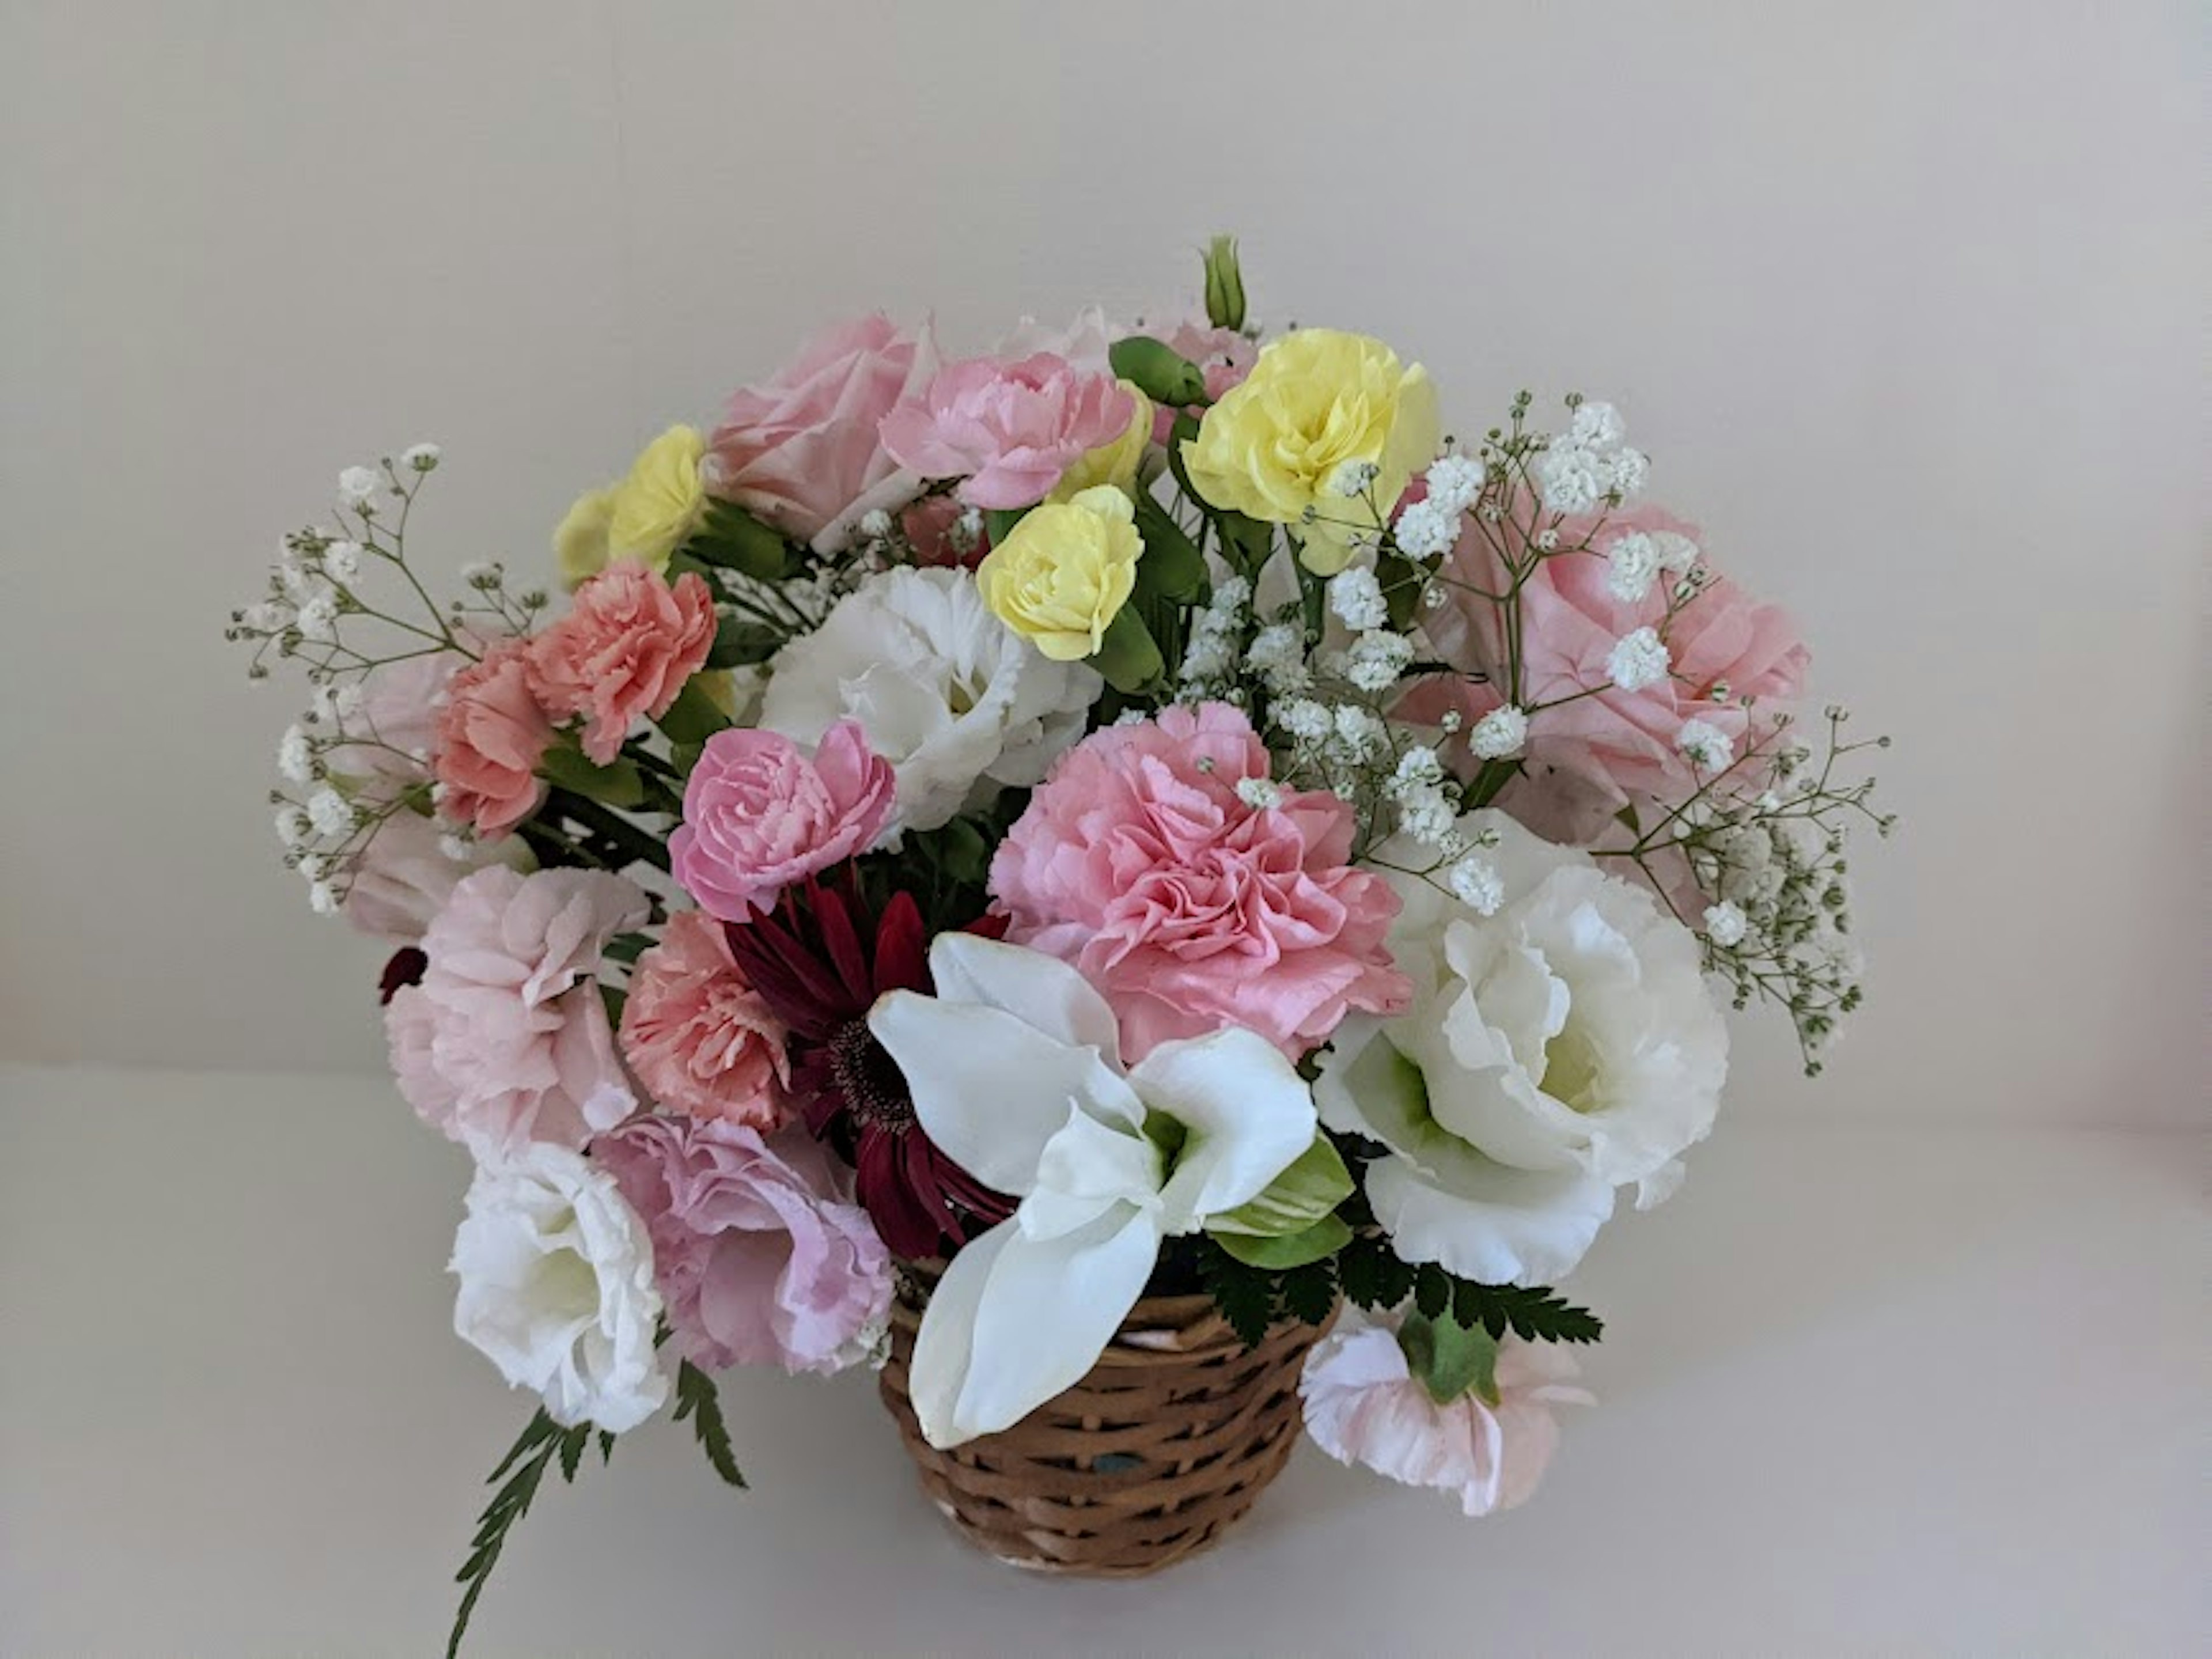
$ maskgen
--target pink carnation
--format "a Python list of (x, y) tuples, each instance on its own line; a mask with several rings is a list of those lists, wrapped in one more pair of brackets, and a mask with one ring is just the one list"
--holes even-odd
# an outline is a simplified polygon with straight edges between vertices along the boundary
[(1321, 1449), (1341, 1463), (1358, 1462), (1401, 1483), (1455, 1492), (1467, 1516), (1480, 1516), (1518, 1505), (1533, 1493), (1557, 1445), (1558, 1431), (1551, 1410), (1555, 1405), (1595, 1403), (1589, 1393), (1572, 1384), (1579, 1371), (1565, 1349), (1509, 1335), (1500, 1340), (1495, 1372), (1498, 1401), (1493, 1406), (1473, 1393), (1441, 1405), (1410, 1372), (1395, 1330), (1347, 1312), (1338, 1331), (1317, 1343), (1308, 1357), (1300, 1383), (1306, 1431)]
[(712, 1370), (738, 1364), (776, 1364), (789, 1372), (832, 1372), (865, 1358), (887, 1318), (891, 1291), (890, 1256), (864, 1211), (834, 1196), (828, 1159), (817, 1145), (799, 1134), (766, 1143), (755, 1130), (726, 1122), (640, 1115), (592, 1144), (592, 1158), (611, 1170), (629, 1205), (646, 1220), (674, 1339), (691, 1360)]
[(895, 798), (891, 764), (870, 750), (859, 723), (841, 720), (825, 732), (811, 761), (791, 738), (762, 729), (730, 729), (710, 737), (686, 784), (684, 822), (670, 839), (673, 874), (704, 909), (724, 921), (740, 921), (773, 908), (777, 892), (795, 881), (870, 849), (888, 821)]
[(704, 472), (709, 491), (744, 507), (789, 535), (830, 554), (843, 550), (858, 520), (873, 508), (894, 509), (917, 493), (918, 482), (900, 469), (880, 440), (878, 424), (902, 400), (918, 396), (937, 371), (937, 351), (926, 330), (919, 337), (903, 336), (886, 318), (877, 314), (830, 329), (809, 343), (796, 361), (767, 382), (733, 394), (724, 422), (712, 434)]
[(366, 781), (362, 797), (374, 803), (392, 800), (428, 779), (438, 720), (447, 702), (450, 682), (471, 659), (457, 650), (408, 657), (377, 666), (361, 679), (362, 702), (359, 710), (343, 722), (348, 736), (362, 739), (335, 749), (329, 757), (333, 770)]
[[(1216, 402), (1245, 379), (1257, 359), (1258, 345), (1242, 333), (1198, 321), (1185, 320), (1162, 337), (1164, 344), (1201, 369), (1208, 400)], [(1170, 441), (1173, 422), (1179, 410), (1164, 406), (1156, 411), (1154, 441), (1164, 446)]]
[(1391, 1013), (1402, 1006), (1411, 988), (1391, 965), (1384, 939), (1400, 902), (1385, 879), (1348, 866), (1356, 823), (1352, 806), (1328, 791), (1284, 792), (1278, 807), (1254, 808), (1237, 794), (1240, 780), (1267, 776), (1268, 754), (1242, 711), (1218, 702), (1163, 709), (1153, 721), (1103, 728), (1063, 756), (1000, 847), (992, 865), (990, 890), (1010, 920), (1007, 939), (1066, 959), (1096, 983), (1121, 1015), (1124, 1053), (1133, 1063), (1159, 1042), (1239, 1024), (1261, 1033), (1294, 1059), (1326, 1039), (1351, 1010)]
[[(1727, 735), (1737, 757), (1770, 730), (1772, 717), (1801, 693), (1810, 654), (1786, 614), (1717, 576), (1667, 623), (1667, 592), (1674, 577), (1662, 575), (1642, 600), (1625, 601), (1610, 592), (1605, 550), (1619, 534), (1666, 532), (1698, 540), (1696, 528), (1654, 508), (1610, 514), (1589, 552), (1545, 558), (1522, 586), (1522, 701), (1525, 706), (1606, 688), (1534, 716), (1528, 742), (1529, 775), (1504, 804), (1540, 831), (1557, 839), (1586, 841), (1628, 801), (1645, 797), (1678, 801), (1697, 788), (1698, 775), (1677, 744), (1683, 725), (1695, 718)], [(1451, 687), (1449, 699), (1471, 722), (1498, 704), (1507, 664), (1501, 609), (1457, 586), (1447, 586), (1448, 605), (1423, 617), (1424, 628), (1448, 660), (1488, 675), (1490, 682)], [(1672, 659), (1669, 678), (1633, 693), (1611, 685), (1607, 659), (1620, 638), (1645, 625), (1662, 629)], [(1497, 592), (1508, 584), (1488, 540), (1470, 532), (1451, 554), (1447, 568), (1463, 580)], [(1568, 520), (1559, 528), (1563, 543), (1581, 540), (1591, 521)], [(1443, 700), (1432, 690), (1408, 714), (1435, 716)]]
[(504, 834), (535, 810), (543, 794), (534, 769), (554, 737), (553, 726), (532, 692), (530, 641), (510, 638), (490, 646), (480, 659), (453, 674), (434, 725), (434, 771), (440, 786), (441, 812), (450, 820), (470, 822), (484, 836)]
[(959, 477), (958, 499), (981, 508), (1010, 509), (1031, 506), (1049, 494), (1068, 467), (1083, 455), (1123, 435), (1135, 414), (1134, 400), (1109, 373), (1080, 373), (1060, 356), (1041, 352), (1012, 362), (981, 357), (948, 365), (937, 374), (921, 401), (905, 403), (882, 421), (883, 444), (901, 464), (927, 478)]
[(665, 714), (688, 680), (702, 666), (714, 641), (717, 623), (712, 594), (702, 576), (686, 572), (672, 584), (639, 563), (624, 560), (592, 576), (576, 591), (570, 611), (531, 642), (531, 686), (540, 705), (554, 718), (587, 717), (581, 745), (587, 757), (603, 767), (616, 759), (635, 722)]
[(631, 979), (619, 1031), (623, 1052), (641, 1084), (663, 1107), (696, 1117), (721, 1119), (765, 1131), (779, 1127), (787, 1114), (782, 1087), (789, 1080), (785, 1026), (752, 988), (732, 957), (723, 924), (696, 910), (672, 915), (660, 942), (641, 956)]
[(454, 886), (468, 874), (495, 862), (528, 869), (533, 861), (527, 848), (519, 838), (468, 842), (458, 860), (446, 849), (447, 835), (434, 820), (402, 807), (387, 814), (352, 861), (343, 913), (356, 930), (404, 944), (415, 944), (448, 901)]
[(427, 1121), (484, 1155), (534, 1139), (580, 1148), (592, 1133), (621, 1121), (636, 1104), (619, 1061), (596, 975), (605, 945), (616, 934), (643, 926), (649, 909), (644, 895), (628, 880), (603, 872), (562, 869), (524, 875), (495, 866), (460, 881), (422, 940), (427, 961), (420, 982), (398, 990), (386, 1011), (391, 1058), (402, 1094)]

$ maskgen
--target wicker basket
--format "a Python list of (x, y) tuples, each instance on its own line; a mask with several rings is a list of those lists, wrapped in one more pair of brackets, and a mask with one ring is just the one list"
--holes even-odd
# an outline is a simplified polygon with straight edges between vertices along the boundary
[(1249, 1508), (1286, 1463), (1301, 1425), (1297, 1378), (1305, 1354), (1327, 1328), (1285, 1324), (1249, 1351), (1203, 1295), (1146, 1297), (1138, 1304), (1091, 1372), (1012, 1428), (941, 1452), (924, 1441), (908, 1394), (908, 1367), (929, 1279), (904, 1281), (892, 1315), (890, 1357), (880, 1375), (880, 1391), (930, 1497), (969, 1543), (1006, 1563), (1041, 1571), (1091, 1577), (1134, 1577), (1155, 1572), (1206, 1548)]

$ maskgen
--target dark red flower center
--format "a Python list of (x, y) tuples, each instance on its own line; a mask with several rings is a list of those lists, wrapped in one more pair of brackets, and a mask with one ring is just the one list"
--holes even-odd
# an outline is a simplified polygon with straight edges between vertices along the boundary
[(833, 1033), (826, 1046), (836, 1085), (848, 1109), (857, 1121), (898, 1133), (914, 1125), (915, 1115), (905, 1078), (890, 1054), (875, 1038), (864, 1018), (846, 1022)]

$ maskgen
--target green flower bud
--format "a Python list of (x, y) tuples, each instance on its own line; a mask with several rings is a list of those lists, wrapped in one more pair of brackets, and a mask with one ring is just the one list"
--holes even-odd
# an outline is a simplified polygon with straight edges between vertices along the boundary
[(1214, 236), (1204, 257), (1206, 307), (1210, 321), (1216, 326), (1240, 330), (1245, 325), (1246, 301), (1235, 238), (1225, 234)]

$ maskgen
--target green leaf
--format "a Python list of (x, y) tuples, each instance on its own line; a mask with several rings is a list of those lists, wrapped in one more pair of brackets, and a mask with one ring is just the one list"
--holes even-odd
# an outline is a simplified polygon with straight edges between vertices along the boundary
[(1603, 1322), (1590, 1310), (1571, 1303), (1547, 1286), (1493, 1285), (1455, 1279), (1452, 1316), (1462, 1326), (1482, 1325), (1492, 1337), (1502, 1336), (1508, 1328), (1526, 1340), (1545, 1340), (1573, 1344), (1595, 1343), (1602, 1337)]
[(1236, 512), (1222, 512), (1212, 515), (1223, 538), (1224, 556), (1249, 580), (1255, 579), (1274, 551), (1274, 526)]
[(1417, 1269), (1413, 1288), (1416, 1308), (1423, 1316), (1433, 1319), (1443, 1315), (1452, 1302), (1452, 1277), (1437, 1263), (1422, 1263)]
[(561, 1468), (564, 1482), (572, 1484), (592, 1431), (592, 1425), (587, 1422), (572, 1428), (562, 1436), (558, 1447)]
[(1522, 769), (1522, 762), (1516, 758), (1486, 760), (1462, 793), (1463, 808), (1470, 811), (1488, 805)]
[(713, 1379), (687, 1359), (680, 1363), (678, 1377), (676, 1420), (692, 1419), (696, 1437), (716, 1474), (728, 1485), (743, 1490), (747, 1484), (734, 1459), (731, 1440), (720, 1411), (717, 1389)]
[(1376, 1232), (1361, 1233), (1340, 1253), (1336, 1267), (1346, 1297), (1364, 1309), (1395, 1308), (1413, 1291), (1415, 1270), (1396, 1255), (1386, 1238)]
[(1389, 626), (1401, 632), (1407, 630), (1419, 615), (1421, 597), (1427, 582), (1427, 572), (1394, 550), (1386, 550), (1378, 556), (1376, 574), (1385, 599)]
[(1088, 659), (1112, 687), (1131, 694), (1153, 684), (1164, 672), (1164, 663), (1158, 646), (1134, 605), (1124, 605), (1109, 626), (1099, 649)]
[(1202, 1252), (1197, 1264), (1201, 1282), (1231, 1328), (1249, 1349), (1262, 1342), (1273, 1321), (1276, 1297), (1274, 1279), (1265, 1272), (1238, 1262), (1218, 1246)]
[(1480, 1326), (1462, 1326), (1448, 1315), (1432, 1319), (1417, 1313), (1407, 1316), (1396, 1335), (1407, 1358), (1409, 1370), (1438, 1404), (1448, 1404), (1473, 1390), (1489, 1404), (1496, 1405), (1499, 1399), (1495, 1375), (1498, 1351), (1496, 1339)]
[(455, 1659), (479, 1598), (503, 1552), (513, 1528), (527, 1512), (557, 1451), (561, 1456), (565, 1475), (573, 1480), (576, 1459), (568, 1450), (573, 1442), (577, 1455), (594, 1428), (589, 1422), (563, 1430), (541, 1408), (495, 1469), (487, 1484), (495, 1484), (507, 1478), (481, 1516), (469, 1553), (454, 1582), (465, 1586), (446, 1650), (447, 1659)]
[(1175, 602), (1189, 603), (1202, 598), (1209, 582), (1204, 556), (1169, 512), (1149, 493), (1140, 490), (1134, 498), (1136, 526), (1144, 543), (1144, 550), (1136, 570), (1139, 585)]
[(1245, 325), (1247, 303), (1235, 237), (1219, 234), (1212, 238), (1204, 257), (1204, 293), (1206, 313), (1213, 326), (1241, 331)]
[(1206, 401), (1203, 371), (1156, 337), (1132, 335), (1113, 343), (1109, 350), (1109, 367), (1116, 377), (1133, 384), (1155, 403), (1175, 409)]
[(539, 762), (538, 771), (557, 787), (618, 809), (635, 809), (647, 798), (643, 781), (635, 763), (623, 757), (603, 768), (592, 763), (576, 748), (572, 737), (550, 746)]
[(730, 612), (720, 617), (715, 639), (704, 664), (707, 668), (720, 670), (761, 664), (771, 658), (785, 641), (782, 633), (761, 623)]
[(932, 846), (936, 860), (945, 873), (958, 881), (972, 885), (981, 884), (987, 878), (992, 851), (991, 844), (974, 822), (964, 817), (955, 817), (933, 834)]
[(1285, 1273), (1279, 1289), (1285, 1310), (1302, 1323), (1316, 1326), (1327, 1322), (1337, 1302), (1337, 1282), (1330, 1263), (1322, 1259)]
[(1030, 509), (1025, 507), (1012, 509), (987, 509), (984, 514), (985, 528), (990, 546), (995, 548), (1000, 545)]
[(718, 706), (696, 677), (687, 682), (666, 712), (656, 722), (674, 744), (703, 744), (708, 738), (732, 725), (729, 716)]
[(1336, 1148), (1325, 1134), (1317, 1133), (1306, 1152), (1275, 1177), (1257, 1197), (1234, 1209), (1208, 1218), (1207, 1231), (1218, 1236), (1233, 1234), (1275, 1238), (1304, 1231), (1330, 1213), (1355, 1190), (1352, 1179)]
[(705, 564), (732, 569), (759, 580), (774, 581), (789, 574), (791, 550), (784, 537), (744, 509), (728, 501), (711, 500), (699, 527), (681, 549), (681, 554)]
[(1298, 1267), (1334, 1255), (1352, 1239), (1352, 1229), (1339, 1218), (1328, 1213), (1297, 1232), (1266, 1236), (1227, 1232), (1210, 1232), (1222, 1249), (1246, 1266), (1278, 1271)]
[(1187, 471), (1183, 452), (1185, 444), (1195, 440), (1200, 431), (1200, 420), (1187, 413), (1177, 414), (1172, 423), (1167, 449), (1170, 471), (1182, 495), (1188, 501), (1204, 506), (1206, 501), (1193, 484)]

